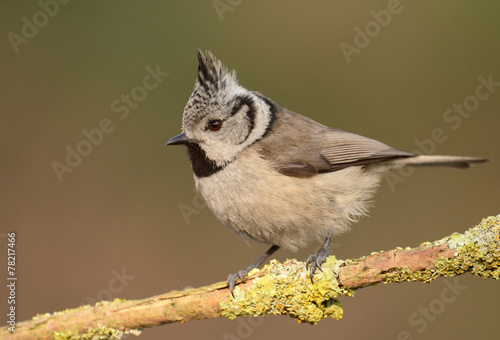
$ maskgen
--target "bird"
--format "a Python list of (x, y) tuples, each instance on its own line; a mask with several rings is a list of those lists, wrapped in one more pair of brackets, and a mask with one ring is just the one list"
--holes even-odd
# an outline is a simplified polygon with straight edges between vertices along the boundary
[(247, 268), (228, 276), (227, 285), (232, 295), (238, 279), (243, 282), (250, 271), (261, 266), (279, 247), (295, 251), (316, 240), (323, 243), (318, 251), (307, 258), (306, 264), (312, 283), (314, 274), (328, 258), (331, 238), (349, 230), (351, 223), (366, 215), (373, 195), (386, 172), (407, 166), (444, 166), (467, 168), (474, 163), (485, 162), (486, 158), (442, 155), (419, 155), (394, 148), (373, 139), (327, 126), (280, 106), (259, 92), (249, 90), (240, 85), (234, 70), (230, 70), (209, 51), (203, 52), (197, 49), (198, 70), (194, 88), (182, 115), (182, 133), (168, 140), (167, 145), (184, 145), (189, 156), (196, 187), (215, 216), (228, 228), (247, 241), (255, 241), (271, 245), (267, 251)]

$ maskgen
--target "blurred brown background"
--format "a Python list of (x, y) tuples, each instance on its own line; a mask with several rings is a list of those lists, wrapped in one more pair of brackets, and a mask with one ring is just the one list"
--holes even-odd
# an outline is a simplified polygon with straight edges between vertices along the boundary
[[(283, 106), (334, 127), (361, 134), (411, 152), (417, 149), (416, 141), (428, 140), (435, 129), (442, 129), (447, 139), (434, 144), (434, 153), (490, 157), (491, 161), (467, 171), (421, 168), (392, 189), (383, 182), (370, 217), (353, 226), (353, 231), (335, 239), (332, 252), (340, 258), (355, 257), (398, 246), (413, 246), (471, 227), (484, 217), (500, 213), (499, 149), (500, 83), (479, 94), (487, 99), (474, 99), (480, 76), (500, 82), (500, 3), (496, 1), (363, 1), (211, 1), (89, 1), (55, 5), (53, 0), (0, 2), (1, 64), (0, 68), (1, 232), (1, 277), (6, 277), (6, 232), (17, 232), (18, 321), (43, 313), (114, 298), (137, 299), (178, 289), (217, 282), (254, 261), (269, 246), (256, 244), (249, 246), (219, 223), (195, 196), (191, 169), (184, 148), (164, 146), (167, 139), (180, 132), (181, 115), (196, 79), (196, 48), (210, 49), (231, 68), (236, 68), (242, 86), (262, 92)], [(261, 318), (243, 333), (239, 321), (220, 319), (169, 325), (143, 331), (142, 339), (263, 339), (335, 338), (344, 339), (397, 339), (407, 332), (412, 339), (492, 338), (498, 336), (499, 283), (466, 275), (456, 279), (442, 279), (428, 285), (414, 283), (385, 285), (359, 290), (353, 298), (342, 298), (346, 315), (341, 321), (324, 320), (316, 326), (300, 325), (286, 316)], [(66, 163), (67, 146), (75, 150), (80, 144), (80, 151), (90, 153), (58, 181), (52, 162)], [(95, 130), (103, 119), (114, 129), (89, 151), (83, 130)], [(153, 90), (141, 90), (143, 78), (155, 67), (168, 74)], [(296, 257), (303, 260), (320, 246), (315, 244), (297, 254), (279, 251), (276, 258)], [(5, 284), (0, 291), (2, 326), (8, 309)], [(137, 98), (126, 117), (122, 94)], [(465, 104), (471, 114), (465, 118), (454, 112), (454, 104)], [(187, 224), (179, 208), (192, 208)], [(341, 46), (351, 45), (351, 54), (342, 53)], [(358, 30), (371, 34), (363, 39)]]

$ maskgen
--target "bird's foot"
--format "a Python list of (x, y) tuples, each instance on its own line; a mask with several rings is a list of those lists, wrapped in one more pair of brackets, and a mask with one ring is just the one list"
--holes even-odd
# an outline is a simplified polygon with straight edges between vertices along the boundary
[(240, 278), (241, 282), (245, 282), (245, 278), (248, 274), (254, 267), (251, 266), (244, 270), (239, 270), (237, 273), (233, 274), (229, 274), (227, 281), (227, 285), (229, 288), (232, 296), (234, 297), (234, 293), (233, 293), (236, 282)]
[(326, 260), (329, 255), (329, 249), (324, 247), (323, 247), (315, 254), (309, 255), (309, 256), (306, 262), (306, 268), (310, 268), (310, 278), (312, 283), (314, 283), (313, 280), (313, 276), (316, 269), (323, 271), (321, 267), (321, 266)]
[(245, 282), (244, 278), (246, 277), (251, 270), (255, 268), (259, 268), (266, 260), (269, 256), (273, 254), (280, 247), (276, 245), (272, 245), (263, 255), (252, 264), (244, 270), (240, 270), (235, 274), (229, 274), (227, 281), (227, 287), (229, 287), (232, 296), (234, 297), (234, 293), (233, 293), (236, 282), (239, 278), (243, 282)]

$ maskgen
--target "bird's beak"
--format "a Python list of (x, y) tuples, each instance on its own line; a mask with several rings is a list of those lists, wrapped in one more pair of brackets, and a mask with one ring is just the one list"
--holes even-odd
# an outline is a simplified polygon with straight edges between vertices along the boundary
[(166, 142), (166, 145), (173, 145), (186, 144), (191, 142), (191, 140), (183, 133), (180, 134), (172, 138)]

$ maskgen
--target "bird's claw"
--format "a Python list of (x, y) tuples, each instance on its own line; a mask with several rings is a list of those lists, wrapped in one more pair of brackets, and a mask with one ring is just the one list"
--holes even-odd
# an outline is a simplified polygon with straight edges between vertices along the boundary
[(322, 273), (323, 271), (324, 270), (320, 267), (326, 260), (329, 254), (327, 249), (325, 252), (323, 248), (318, 251), (318, 253), (310, 255), (309, 256), (306, 262), (306, 266), (310, 271), (310, 275), (311, 283), (315, 283), (313, 281), (313, 276), (316, 269), (319, 269)]
[(237, 280), (239, 279), (242, 281), (240, 282), (245, 282), (245, 278), (247, 275), (249, 271), (247, 270), (239, 270), (237, 273), (233, 274), (229, 274), (227, 281), (227, 287), (229, 287), (231, 294), (233, 297), (234, 299), (234, 293), (233, 293)]

